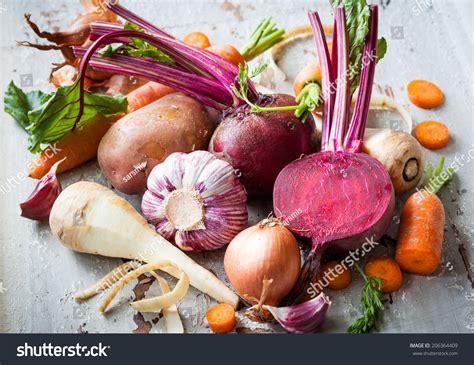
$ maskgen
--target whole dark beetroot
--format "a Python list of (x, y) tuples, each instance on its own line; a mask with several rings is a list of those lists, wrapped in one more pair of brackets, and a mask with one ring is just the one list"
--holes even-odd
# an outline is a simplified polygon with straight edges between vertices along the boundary
[[(316, 147), (312, 137), (315, 133), (315, 124), (311, 114), (304, 123), (294, 116), (294, 111), (286, 111), (253, 113), (248, 105), (244, 105), (225, 114), (220, 124), (213, 134), (208, 150), (218, 157), (227, 160), (236, 170), (249, 194), (256, 195), (271, 195), (274, 183), (280, 171), (288, 164), (302, 155), (312, 153)], [(263, 95), (256, 104), (263, 107), (271, 107), (295, 105), (294, 97), (286, 94), (275, 94), (271, 95)]]

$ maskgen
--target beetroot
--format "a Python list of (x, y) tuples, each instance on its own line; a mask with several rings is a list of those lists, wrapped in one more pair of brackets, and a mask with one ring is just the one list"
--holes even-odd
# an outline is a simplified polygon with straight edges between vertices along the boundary
[[(227, 160), (238, 172), (245, 187), (250, 194), (259, 195), (268, 195), (272, 193), (274, 182), (279, 173), (287, 164), (303, 155), (314, 151), (312, 137), (315, 131), (314, 121), (310, 115), (304, 124), (295, 116), (293, 111), (285, 111), (258, 113), (252, 112), (251, 107), (246, 104), (241, 106), (224, 116), (223, 120), (214, 133), (209, 146), (209, 151), (213, 153), (218, 157)], [(289, 105), (295, 105), (294, 97), (285, 94), (261, 95), (258, 104), (263, 107), (277, 107)]]
[(280, 215), (287, 217), (291, 216), (294, 212), (303, 211), (300, 215), (294, 213), (294, 218), (289, 223), (292, 230), (301, 236), (310, 238), (314, 245), (323, 245), (330, 242), (332, 250), (345, 251), (357, 248), (366, 236), (379, 238), (386, 230), (391, 222), (394, 209), (394, 199), (392, 185), (388, 174), (381, 163), (368, 155), (360, 153), (355, 154), (329, 151), (314, 154), (293, 162), (280, 173), (275, 184), (274, 199), (275, 210)]
[[(275, 214), (288, 223), (290, 229), (300, 236), (309, 238), (312, 243), (312, 248), (303, 268), (302, 273), (288, 301), (297, 301), (318, 268), (321, 255), (328, 250), (342, 252), (359, 248), (366, 239), (379, 239), (390, 226), (394, 212), (395, 199), (390, 177), (381, 163), (368, 155), (360, 153), (366, 124), (376, 62), (376, 57), (368, 57), (377, 54), (377, 7), (370, 6), (369, 32), (363, 50), (363, 57), (369, 62), (361, 70), (359, 90), (355, 108), (350, 121), (350, 79), (345, 77), (348, 67), (348, 47), (344, 7), (336, 7), (336, 48), (333, 60), (337, 59), (337, 67), (331, 64), (321, 22), (317, 13), (309, 13), (314, 33), (322, 72), (322, 88), (327, 91), (332, 85), (337, 84), (335, 95), (331, 92), (325, 94), (323, 120), (322, 151), (292, 162), (282, 170), (275, 183), (273, 196)], [(333, 75), (334, 69), (337, 73), (337, 81)]]

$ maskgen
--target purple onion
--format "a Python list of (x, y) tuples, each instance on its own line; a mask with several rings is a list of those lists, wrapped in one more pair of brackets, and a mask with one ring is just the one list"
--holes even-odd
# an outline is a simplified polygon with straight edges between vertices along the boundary
[(218, 159), (208, 151), (196, 151), (188, 154), (182, 153), (173, 153), (153, 169), (147, 181), (147, 190), (143, 196), (142, 207), (143, 214), (147, 219), (163, 237), (169, 240), (185, 251), (200, 251), (217, 249), (228, 243), (238, 233), (245, 228), (247, 222), (246, 191), (229, 163)]

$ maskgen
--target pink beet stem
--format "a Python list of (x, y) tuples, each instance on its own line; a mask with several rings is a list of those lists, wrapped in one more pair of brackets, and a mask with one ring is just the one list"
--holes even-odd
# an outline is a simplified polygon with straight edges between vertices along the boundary
[(361, 79), (354, 112), (350, 123), (349, 130), (346, 136), (345, 147), (351, 152), (357, 153), (361, 150), (367, 121), (375, 72), (377, 49), (378, 25), (378, 10), (377, 6), (370, 6), (370, 17), (369, 32), (366, 43), (364, 47), (364, 53), (362, 63)]
[(329, 142), (329, 134), (330, 130), (334, 105), (334, 96), (331, 88), (333, 84), (334, 80), (331, 61), (329, 55), (328, 47), (322, 24), (319, 16), (317, 12), (309, 12), (309, 17), (313, 33), (320, 65), (322, 75), (322, 94), (324, 102), (323, 115), (322, 138), (322, 151), (326, 150)]
[(350, 83), (348, 71), (348, 46), (344, 6), (340, 6), (336, 8), (335, 18), (337, 37), (337, 61), (334, 59), (332, 60), (333, 64), (337, 62), (337, 79), (336, 83), (337, 87), (335, 101), (332, 125), (330, 133), (328, 150), (335, 151), (344, 151), (344, 134), (346, 130), (349, 115), (350, 91)]

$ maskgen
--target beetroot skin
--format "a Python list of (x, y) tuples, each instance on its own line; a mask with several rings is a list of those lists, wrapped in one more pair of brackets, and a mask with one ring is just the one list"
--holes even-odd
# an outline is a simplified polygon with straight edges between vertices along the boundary
[(283, 219), (287, 218), (290, 229), (297, 234), (312, 239), (313, 247), (324, 245), (326, 250), (345, 251), (356, 249), (364, 242), (365, 238), (379, 239), (388, 228), (393, 218), (395, 201), (392, 185), (388, 174), (381, 163), (364, 153), (320, 152), (291, 163), (281, 172), (276, 181), (273, 198), (275, 213)]
[[(302, 155), (313, 152), (315, 147), (313, 140), (315, 129), (314, 120), (310, 115), (304, 124), (294, 115), (294, 111), (286, 111), (253, 113), (248, 105), (244, 105), (224, 116), (222, 121), (214, 133), (208, 150), (218, 157), (227, 160), (239, 172), (242, 182), (249, 194), (258, 195), (271, 195), (275, 180), (282, 169), (288, 164)], [(294, 97), (284, 94), (263, 95), (257, 103), (261, 107), (271, 107), (295, 105)]]

